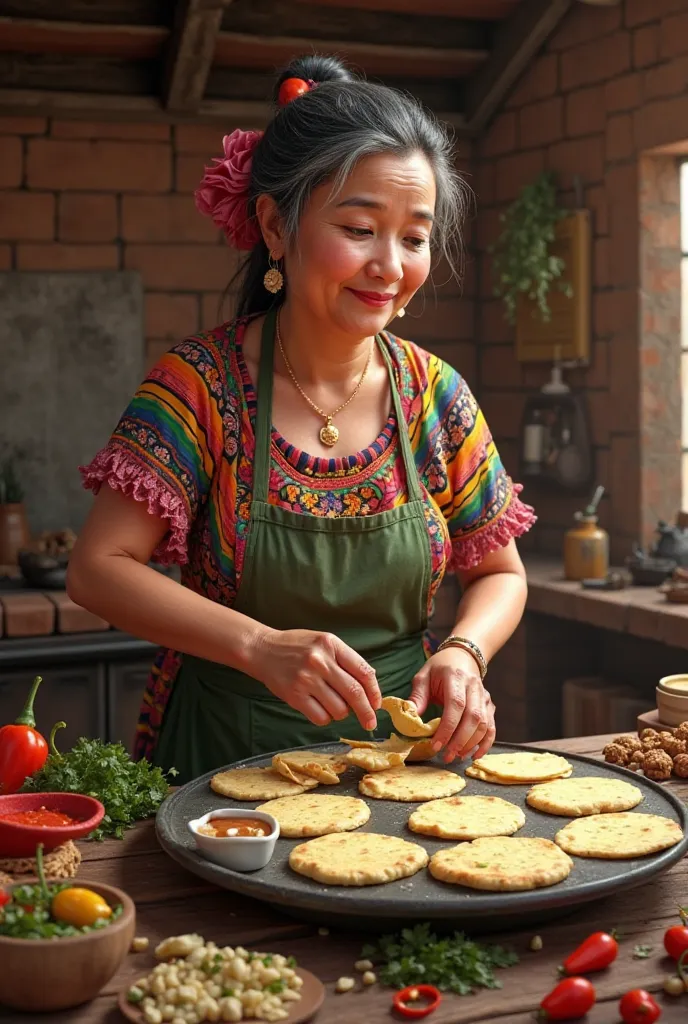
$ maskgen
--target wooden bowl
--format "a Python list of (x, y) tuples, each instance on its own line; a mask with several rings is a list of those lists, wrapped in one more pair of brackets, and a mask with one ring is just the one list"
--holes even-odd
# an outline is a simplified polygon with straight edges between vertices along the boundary
[(46, 853), (67, 842), (85, 837), (99, 825), (105, 813), (103, 803), (92, 797), (75, 793), (22, 793), (0, 796), (0, 815), (26, 811), (35, 811), (44, 807), (49, 810), (63, 813), (76, 820), (77, 824), (54, 827), (44, 827), (21, 824), (0, 820), (0, 857), (35, 857), (37, 844), (42, 843)]
[(79, 886), (95, 891), (112, 906), (123, 905), (123, 912), (119, 918), (106, 927), (78, 936), (58, 939), (38, 940), (17, 939), (0, 935), (0, 1004), (22, 1011), (53, 1012), (72, 1008), (94, 999), (105, 985), (110, 981), (128, 954), (135, 931), (135, 905), (127, 894), (113, 886), (79, 879)]

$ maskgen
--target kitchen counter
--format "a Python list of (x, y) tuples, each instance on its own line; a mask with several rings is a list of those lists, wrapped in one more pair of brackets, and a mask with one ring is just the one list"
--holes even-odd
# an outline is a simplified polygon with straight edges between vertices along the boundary
[[(164, 937), (195, 931), (221, 945), (229, 944), (294, 955), (303, 967), (316, 973), (326, 985), (327, 998), (315, 1024), (364, 1021), (368, 1024), (387, 1024), (391, 1019), (391, 989), (378, 985), (350, 994), (334, 995), (334, 984), (340, 976), (353, 976), (353, 965), (369, 935), (334, 931), (321, 938), (313, 926), (291, 920), (268, 905), (218, 889), (188, 873), (165, 855), (157, 844), (152, 820), (131, 830), (123, 841), (110, 840), (100, 844), (80, 843), (84, 860), (77, 881), (102, 881), (125, 889), (137, 905), (137, 935), (148, 936), (152, 947)], [(448, 995), (428, 1020), (433, 1024), (476, 1024), (482, 1020), (504, 1024), (530, 1024), (541, 999), (557, 983), (557, 965), (592, 931), (615, 928), (621, 933), (619, 958), (610, 969), (593, 977), (599, 1001), (586, 1018), (587, 1024), (617, 1024), (619, 996), (639, 986), (655, 994), (662, 1007), (662, 1024), (686, 1022), (688, 994), (676, 1000), (659, 994), (672, 963), (663, 956), (663, 932), (677, 920), (677, 905), (685, 904), (688, 891), (688, 857), (665, 874), (644, 886), (587, 906), (556, 923), (538, 927), (544, 946), (539, 954), (528, 951), (533, 931), (485, 936), (485, 941), (501, 942), (518, 951), (521, 963), (497, 974), (504, 988), (466, 997)], [(122, 1019), (115, 1006), (115, 993), (149, 971), (154, 961), (150, 953), (131, 954), (116, 976), (92, 1004), (50, 1016), (51, 1024), (115, 1024)], [(599, 756), (608, 736), (542, 742), (540, 746), (559, 751)], [(682, 799), (688, 800), (688, 780), (673, 779), (666, 785)], [(652, 949), (648, 959), (633, 959), (635, 945), (647, 945)], [(43, 1015), (21, 1014), (22, 1024), (44, 1024)], [(17, 1022), (17, 1013), (0, 1010), (0, 1022)]]

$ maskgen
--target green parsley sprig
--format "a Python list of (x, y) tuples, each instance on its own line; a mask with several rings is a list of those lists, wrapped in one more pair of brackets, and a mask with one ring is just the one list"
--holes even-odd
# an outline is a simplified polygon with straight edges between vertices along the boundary
[(441, 939), (431, 932), (429, 923), (403, 929), (400, 934), (383, 936), (377, 943), (365, 945), (360, 956), (373, 960), (378, 966), (378, 976), (383, 983), (397, 989), (416, 984), (432, 984), (442, 991), (450, 991), (459, 995), (470, 995), (478, 988), (501, 989), (501, 982), (495, 977), (494, 968), (506, 968), (518, 962), (518, 955), (499, 946), (482, 944), (467, 938), (461, 931)]
[[(53, 749), (42, 769), (25, 780), (22, 792), (71, 792), (89, 795), (101, 801), (105, 808), (105, 815), (100, 825), (87, 838), (100, 841), (106, 837), (123, 838), (124, 832), (137, 821), (153, 816), (171, 789), (165, 774), (145, 760), (134, 762), (121, 743), (107, 744), (98, 739), (89, 739), (81, 737), (71, 750), (62, 754)], [(172, 776), (177, 773), (172, 769), (166, 775)]]

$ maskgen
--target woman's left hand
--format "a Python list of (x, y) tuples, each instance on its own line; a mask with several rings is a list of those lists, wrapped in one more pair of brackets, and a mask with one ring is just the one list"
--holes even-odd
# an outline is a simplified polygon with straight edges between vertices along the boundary
[(444, 759), (448, 764), (457, 757), (462, 758), (477, 747), (474, 759), (487, 753), (495, 740), (495, 708), (488, 691), (484, 688), (475, 660), (466, 650), (456, 647), (450, 647), (431, 656), (414, 678), (410, 697), (421, 716), (430, 703), (444, 706), (441, 723), (433, 737), (433, 745), (436, 750), (444, 749)]

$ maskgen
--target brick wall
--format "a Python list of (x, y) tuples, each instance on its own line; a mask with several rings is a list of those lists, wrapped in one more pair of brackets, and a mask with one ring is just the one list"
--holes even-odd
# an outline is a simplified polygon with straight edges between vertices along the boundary
[[(142, 275), (146, 296), (145, 339), (148, 365), (183, 336), (219, 323), (218, 304), (237, 263), (218, 230), (196, 211), (191, 194), (202, 176), (204, 166), (221, 148), (221, 137), (234, 126), (180, 125), (94, 122), (0, 117), (0, 270), (35, 271), (117, 269), (138, 270)], [(458, 286), (428, 287), (425, 299), (418, 297), (405, 321), (398, 321), (400, 332), (451, 360), (473, 383), (475, 375), (471, 282), (466, 283), (467, 297), (460, 302)]]
[[(520, 366), (514, 358), (513, 335), (493, 294), (488, 246), (499, 234), (499, 213), (545, 168), (558, 172), (564, 206), (575, 206), (575, 178), (580, 179), (584, 202), (593, 212), (593, 267), (594, 283), (591, 362), (588, 368), (567, 373), (570, 384), (587, 391), (599, 479), (608, 492), (601, 510), (602, 521), (611, 534), (613, 559), (621, 561), (636, 538), (648, 539), (657, 517), (673, 518), (680, 503), (679, 456), (680, 377), (678, 371), (679, 328), (677, 152), (688, 137), (688, 0), (628, 0), (610, 9), (576, 4), (504, 104), (488, 130), (476, 144), (475, 187), (478, 195), (476, 331), (481, 402), (508, 468), (517, 466), (519, 424), (526, 395), (539, 388), (549, 374), (545, 366)], [(541, 520), (523, 546), (556, 553), (580, 498), (543, 491), (529, 483), (527, 496), (537, 507)]]

